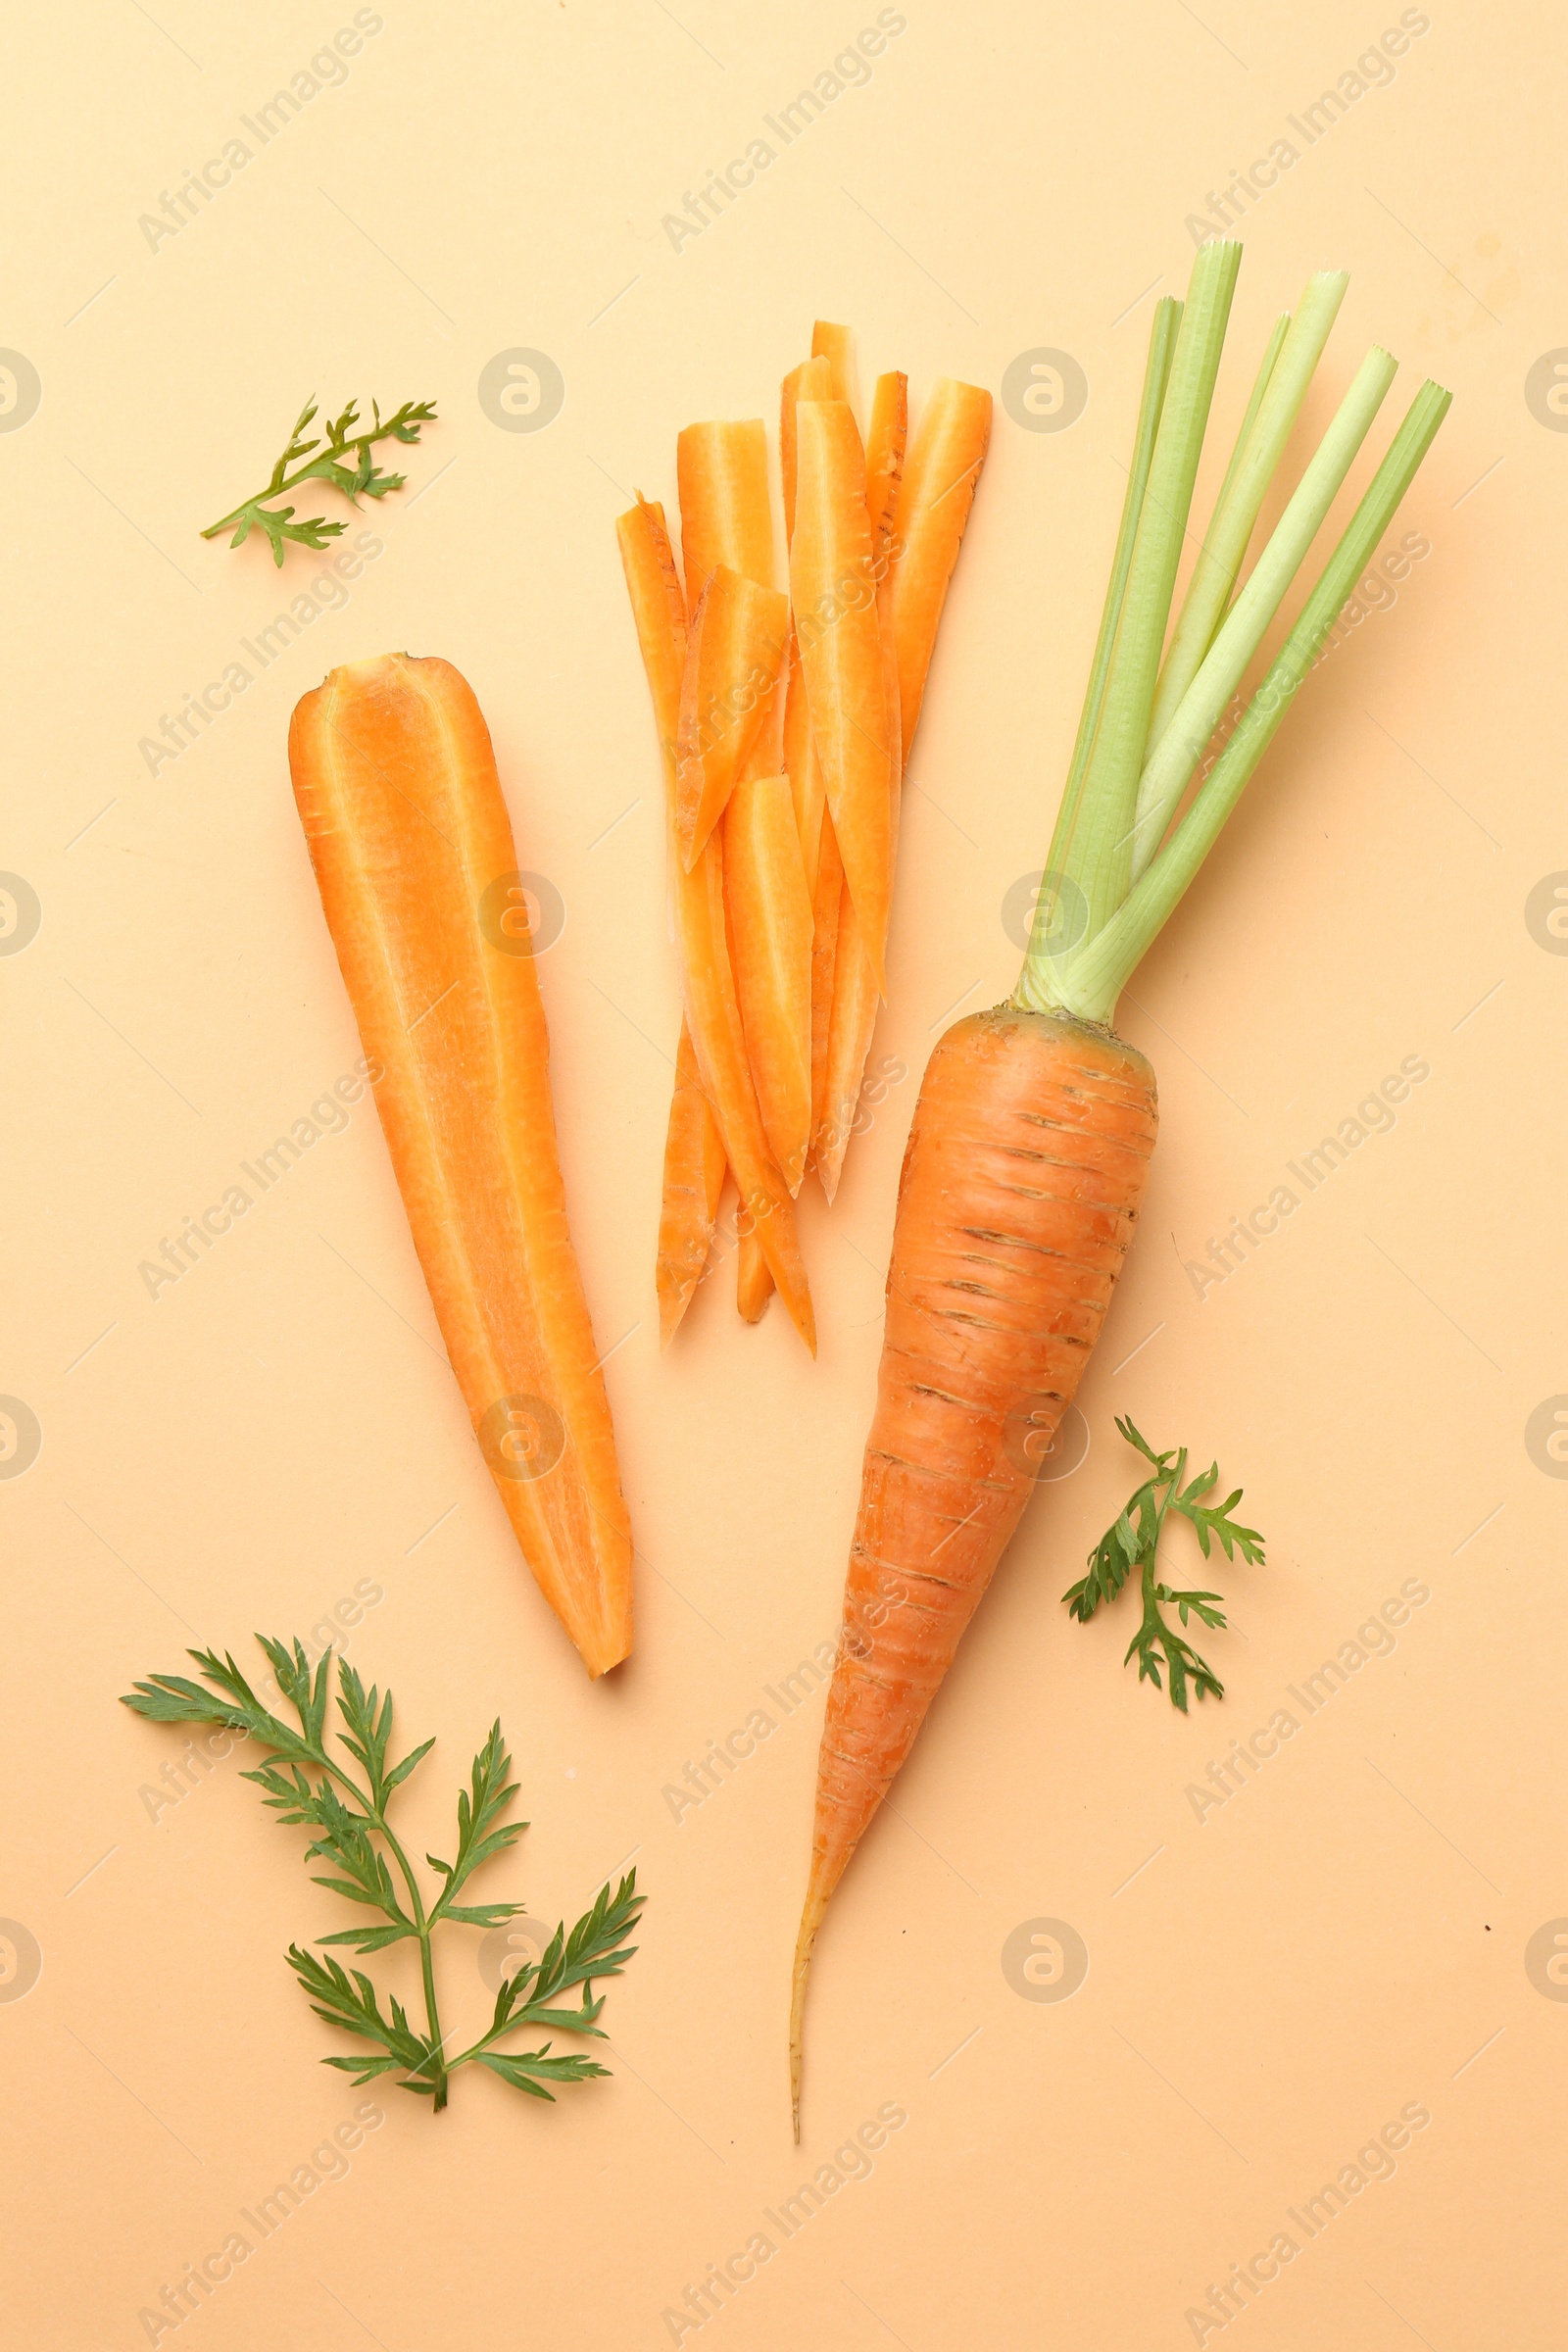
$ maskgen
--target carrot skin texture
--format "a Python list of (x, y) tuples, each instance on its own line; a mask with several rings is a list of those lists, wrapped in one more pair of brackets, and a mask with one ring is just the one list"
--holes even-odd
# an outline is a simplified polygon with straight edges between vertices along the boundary
[(1102, 1027), (1003, 1006), (959, 1021), (939, 1041), (922, 1081), (900, 1184), (876, 1410), (866, 1446), (839, 1646), (821, 1743), (810, 1877), (795, 1966), (790, 2063), (798, 2128), (802, 2021), (810, 1950), (831, 1893), (905, 1759), (1031, 1492), (1039, 1459), (1081, 1380), (1135, 1231), (1156, 1129), (1154, 1074), (1142, 1054)]
[(667, 1347), (701, 1280), (711, 1244), (726, 1167), (722, 1141), (703, 1089), (688, 1026), (683, 1019), (666, 1138), (657, 1269), (662, 1348)]
[(811, 901), (807, 889), (788, 778), (781, 774), (738, 783), (724, 819), (725, 876), (732, 954), (748, 1050), (767, 1140), (792, 1195), (804, 1176), (811, 1126), (810, 1007)]
[(846, 892), (842, 864), (830, 814), (822, 809), (816, 881), (813, 897), (813, 930), (811, 959), (811, 1018), (812, 1155), (813, 1162), (825, 1134), (828, 1115), (827, 1091), (839, 931)]
[(906, 762), (918, 719), (942, 610), (989, 443), (992, 415), (991, 393), (954, 379), (942, 379), (933, 391), (908, 447), (894, 516), (893, 605), (899, 661), (903, 759)]
[(884, 956), (889, 914), (892, 851), (891, 760), (863, 453), (852, 413), (845, 402), (801, 402), (797, 408), (798, 470), (791, 574), (797, 639), (805, 671), (812, 733), (817, 745), (845, 876), (859, 911), (862, 937), (880, 991), (885, 992)]
[(448, 662), (396, 655), (340, 667), (295, 708), (288, 742), (294, 790), (328, 925), (367, 1054), (384, 1068), (376, 1104), (432, 1303), (482, 1450), (524, 1554), (544, 1593), (595, 1678), (628, 1655), (632, 1635), (631, 1541), (603, 1377), (567, 1226), (550, 1091), (548, 1035), (533, 955), (505, 952), (481, 917), (483, 895), (518, 868), (486, 723), (468, 685)]

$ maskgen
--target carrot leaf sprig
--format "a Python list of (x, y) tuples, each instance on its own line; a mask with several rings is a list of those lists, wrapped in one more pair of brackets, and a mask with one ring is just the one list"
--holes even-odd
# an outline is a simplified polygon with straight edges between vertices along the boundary
[(1225, 1628), (1218, 1592), (1175, 1589), (1157, 1579), (1157, 1549), (1167, 1514), (1172, 1508), (1193, 1526), (1205, 1560), (1216, 1541), (1229, 1561), (1238, 1553), (1249, 1565), (1262, 1564), (1265, 1552), (1261, 1535), (1231, 1517), (1243, 1494), (1239, 1487), (1220, 1503), (1204, 1502), (1218, 1483), (1217, 1461), (1185, 1485), (1188, 1449), (1155, 1452), (1129, 1419), (1116, 1419), (1117, 1430), (1153, 1467), (1088, 1559), (1088, 1573), (1063, 1595), (1073, 1619), (1086, 1624), (1102, 1602), (1113, 1601), (1135, 1569), (1139, 1572), (1144, 1618), (1123, 1658), (1139, 1657), (1139, 1677), (1162, 1689), (1161, 1663), (1169, 1677), (1169, 1699), (1186, 1713), (1189, 1684), (1200, 1700), (1207, 1694), (1223, 1697), (1223, 1687), (1205, 1661), (1161, 1613), (1173, 1605), (1184, 1628), (1195, 1616), (1205, 1629)]
[(265, 487), (200, 534), (210, 539), (232, 527), (231, 548), (241, 545), (254, 527), (263, 530), (270, 542), (275, 565), (283, 565), (286, 541), (320, 552), (346, 525), (318, 515), (297, 523), (293, 505), (278, 507), (264, 503), (310, 480), (321, 480), (358, 507), (362, 498), (379, 499), (405, 485), (406, 475), (383, 471), (369, 456), (375, 443), (392, 437), (405, 444), (417, 443), (422, 425), (435, 420), (434, 401), (407, 402), (384, 422), (373, 401), (371, 425), (363, 427), (357, 403), (351, 401), (337, 417), (323, 421), (324, 438), (302, 438), (318, 412), (313, 399), (303, 409)]
[[(326, 1866), (314, 1883), (378, 1915), (378, 1920), (312, 1939), (323, 1947), (351, 1945), (360, 1958), (412, 1938), (418, 1944), (425, 2015), (421, 2031), (395, 1996), (382, 1999), (368, 1976), (291, 1944), (286, 1958), (318, 2018), (374, 2048), (321, 2062), (352, 2075), (357, 2085), (383, 2075), (399, 2075), (399, 2086), (446, 2106), (451, 2075), (473, 2062), (532, 2096), (553, 2100), (551, 2085), (606, 2076), (610, 2071), (583, 2054), (551, 2055), (551, 2043), (516, 2051), (496, 2046), (518, 2029), (560, 2031), (604, 2039), (594, 1980), (620, 1975), (636, 1947), (625, 1942), (644, 1902), (629, 1872), (612, 1894), (608, 1883), (568, 1936), (561, 1924), (542, 1956), (503, 1980), (489, 2028), (470, 2047), (449, 2056), (437, 2007), (432, 1949), (433, 1931), (442, 1923), (492, 1929), (520, 1913), (514, 1902), (461, 1903), (455, 1899), (473, 1872), (514, 1845), (528, 1824), (504, 1819), (518, 1791), (498, 1721), (471, 1767), (469, 1786), (458, 1795), (456, 1859), (424, 1858), (441, 1883), (434, 1895), (422, 1884), (387, 1817), (391, 1798), (435, 1745), (429, 1740), (390, 1764), (394, 1702), (340, 1659), (337, 1671), (338, 1743), (361, 1769), (358, 1778), (328, 1749), (326, 1728), (332, 1650), (313, 1669), (303, 1646), (258, 1637), (279, 1693), (298, 1718), (298, 1727), (270, 1712), (229, 1655), (190, 1651), (207, 1687), (182, 1676), (153, 1676), (121, 1702), (152, 1722), (220, 1725), (271, 1750), (270, 1758), (246, 1773), (283, 1824), (315, 1832), (306, 1859)], [(557, 2005), (578, 1986), (576, 2003)]]

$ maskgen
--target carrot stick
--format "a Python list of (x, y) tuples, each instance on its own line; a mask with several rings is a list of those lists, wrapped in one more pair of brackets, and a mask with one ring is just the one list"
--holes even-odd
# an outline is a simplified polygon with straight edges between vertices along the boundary
[(822, 811), (816, 887), (813, 896), (813, 925), (811, 962), (811, 1048), (813, 1150), (827, 1120), (827, 1080), (839, 932), (845, 892), (842, 862), (831, 818), (824, 808)]
[(736, 984), (764, 1130), (791, 1194), (799, 1191), (811, 1129), (810, 975), (812, 906), (807, 888), (788, 777), (781, 775), (745, 780), (735, 787), (724, 827), (725, 878)]
[(603, 1376), (567, 1226), (549, 1084), (547, 1029), (534, 958), (504, 936), (486, 907), (516, 887), (517, 858), (486, 725), (468, 684), (444, 661), (393, 655), (341, 667), (295, 708), (288, 744), (294, 788), (327, 921), (367, 1053), (385, 1069), (376, 1103), (437, 1320), (483, 1452), (522, 1550), (544, 1594), (596, 1678), (631, 1649), (631, 1544)]
[(793, 538), (798, 466), (796, 428), (796, 409), (801, 400), (824, 400), (834, 397), (831, 364), (819, 356), (800, 365), (784, 376), (781, 391), (780, 449), (787, 546)]
[(737, 1307), (742, 1319), (749, 1324), (757, 1323), (764, 1312), (775, 1288), (756, 1231), (747, 1231), (739, 1236), (737, 1250)]
[(954, 379), (942, 379), (935, 387), (909, 445), (894, 517), (893, 605), (899, 663), (903, 759), (906, 763), (921, 706), (940, 617), (989, 442), (992, 411), (991, 393)]
[[(841, 905), (822, 1125), (815, 1136), (814, 1160), (826, 1198), (833, 1200), (853, 1124), (878, 1010), (878, 993), (852, 899), (847, 891)], [(899, 804), (902, 781), (902, 728), (891, 560), (894, 519), (905, 459), (907, 422), (907, 377), (896, 372), (877, 379), (866, 455), (868, 514), (871, 532), (887, 734), (893, 752), (890, 779), (892, 855), (896, 853)]]
[(760, 585), (720, 564), (708, 577), (691, 621), (680, 710), (677, 762), (676, 838), (683, 864), (689, 871), (722, 811), (774, 697), (787, 629), (788, 602), (783, 593)]
[(830, 369), (831, 391), (825, 396), (854, 406), (854, 392), (851, 331), (847, 325), (817, 319), (813, 324), (812, 360), (825, 359)]
[(1140, 1053), (1093, 1025), (1002, 1007), (958, 1022), (937, 1045), (921, 1087), (901, 1180), (888, 1287), (884, 1348), (846, 1589), (844, 1626), (822, 1739), (810, 1874), (795, 1965), (790, 2064), (798, 2129), (802, 2020), (811, 1949), (831, 1893), (908, 1750), (1031, 1492), (1037, 1464), (1077, 1386), (1134, 1232), (1155, 1132), (1154, 1075)]
[[(749, 1064), (725, 933), (722, 833), (712, 834), (689, 875), (682, 866), (673, 838), (675, 779), (672, 749), (664, 760), (673, 927), (681, 959), (687, 1019), (701, 1077), (746, 1208), (757, 1223), (764, 1255), (796, 1328), (814, 1354), (814, 1319), (797, 1237), (793, 1201), (768, 1149)], [(617, 531), (645, 665), (657, 705), (669, 675), (680, 627), (667, 588), (675, 570), (661, 513), (644, 501), (617, 519)]]
[(863, 452), (849, 405), (842, 402), (802, 402), (797, 408), (798, 466), (795, 529), (791, 547), (792, 598), (813, 733), (821, 759), (829, 807), (848, 884), (860, 914), (862, 939), (880, 990), (885, 988), (883, 965), (889, 910), (892, 846), (891, 753), (882, 673)]
[[(617, 521), (617, 537), (647, 674), (667, 790), (675, 789), (680, 694), (687, 632), (685, 599), (669, 543), (662, 506), (639, 499), (637, 507)], [(682, 1059), (678, 1053), (667, 1134), (656, 1274), (662, 1346), (667, 1344), (687, 1308), (710, 1247), (716, 1206), (705, 1208), (707, 1186), (693, 1181), (694, 1144), (691, 1104), (683, 1102)], [(682, 1024), (682, 1050), (691, 1054), (689, 1030)], [(717, 1179), (721, 1186), (724, 1167), (721, 1155)]]
[(677, 480), (688, 613), (693, 613), (711, 573), (721, 564), (765, 587), (773, 582), (772, 510), (767, 477), (765, 436), (761, 419), (700, 422), (684, 428), (677, 437)]
[(666, 1139), (657, 1272), (662, 1347), (667, 1346), (701, 1279), (711, 1243), (726, 1168), (723, 1144), (704, 1092), (688, 1026), (683, 1019)]

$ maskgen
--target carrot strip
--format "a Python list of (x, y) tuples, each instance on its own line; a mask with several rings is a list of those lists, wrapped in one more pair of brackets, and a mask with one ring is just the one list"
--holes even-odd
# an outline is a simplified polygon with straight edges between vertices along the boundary
[(892, 843), (891, 748), (883, 684), (863, 450), (847, 403), (803, 401), (797, 408), (798, 468), (795, 531), (791, 546), (792, 596), (813, 733), (821, 758), (828, 803), (848, 883), (860, 914), (862, 938), (880, 990), (884, 988), (884, 956), (889, 913)]
[(765, 435), (762, 420), (698, 422), (683, 429), (677, 437), (677, 481), (688, 613), (694, 613), (707, 582), (720, 564), (765, 587), (773, 581), (772, 511), (767, 476)]
[[(907, 378), (894, 371), (877, 379), (866, 453), (868, 517), (871, 531), (887, 737), (893, 752), (890, 779), (890, 863), (896, 853), (902, 775), (902, 729), (891, 559), (894, 520), (905, 460), (907, 425)], [(814, 1159), (826, 1199), (833, 1200), (855, 1117), (880, 1001), (851, 895), (846, 891), (841, 909), (822, 1117), (815, 1137)]]
[(749, 1324), (756, 1324), (764, 1312), (775, 1287), (758, 1237), (753, 1230), (739, 1236), (737, 1255), (737, 1307), (742, 1319)]
[(666, 1140), (657, 1271), (662, 1348), (668, 1345), (701, 1279), (711, 1243), (726, 1168), (723, 1144), (703, 1089), (689, 1029), (683, 1018)]
[(787, 632), (788, 602), (783, 593), (760, 585), (720, 564), (709, 576), (692, 618), (682, 687), (677, 753), (676, 838), (683, 865), (689, 870), (722, 811), (763, 721), (771, 708)]
[(760, 1111), (770, 1147), (792, 1194), (800, 1189), (811, 1130), (810, 972), (813, 922), (787, 776), (745, 780), (735, 788), (724, 824), (725, 880), (736, 983)]
[[(756, 1221), (764, 1255), (793, 1321), (809, 1350), (815, 1350), (814, 1319), (797, 1237), (793, 1201), (768, 1149), (746, 1054), (744, 1033), (725, 933), (722, 833), (712, 833), (689, 875), (683, 868), (673, 837), (675, 781), (673, 753), (665, 760), (666, 804), (673, 926), (681, 958), (687, 1018), (702, 1080), (747, 1210)], [(670, 670), (677, 621), (666, 588), (675, 570), (661, 514), (645, 502), (616, 520), (645, 666), (657, 697)]]
[(812, 1156), (826, 1126), (828, 1104), (827, 1088), (832, 1014), (841, 912), (846, 895), (842, 862), (831, 817), (824, 808), (822, 811), (816, 887), (813, 896), (813, 925), (811, 958), (811, 1049)]
[(988, 446), (992, 412), (991, 393), (954, 379), (943, 379), (935, 386), (909, 447), (896, 507), (894, 524), (893, 604), (899, 665), (903, 759), (906, 763), (919, 715), (940, 617)]
[(596, 1678), (624, 1658), (631, 1647), (631, 1543), (603, 1375), (567, 1227), (549, 1083), (547, 1029), (533, 954), (505, 935), (494, 908), (518, 895), (516, 853), (488, 730), (469, 686), (448, 662), (394, 655), (338, 668), (295, 709), (288, 741), (293, 785), (326, 917), (367, 1054), (384, 1068), (376, 1103), (435, 1313), (488, 1467), (536, 1582)]
[(851, 331), (847, 325), (817, 319), (814, 323), (811, 350), (813, 360), (825, 359), (830, 369), (831, 391), (825, 396), (854, 406), (854, 391)]
[(793, 538), (798, 467), (796, 428), (796, 409), (801, 400), (824, 400), (834, 397), (831, 364), (824, 358), (813, 358), (786, 373), (781, 388), (780, 450), (787, 546)]
[(1005, 1007), (962, 1019), (938, 1042), (920, 1090), (899, 1191), (876, 1411), (865, 1451), (841, 1635), (821, 1743), (811, 1868), (794, 1973), (790, 2060), (798, 2130), (803, 2012), (812, 1945), (831, 1893), (906, 1755), (1031, 1493), (1038, 1466), (1095, 1345), (1135, 1229), (1157, 1124), (1153, 1074), (1143, 1055), (1101, 1026)]

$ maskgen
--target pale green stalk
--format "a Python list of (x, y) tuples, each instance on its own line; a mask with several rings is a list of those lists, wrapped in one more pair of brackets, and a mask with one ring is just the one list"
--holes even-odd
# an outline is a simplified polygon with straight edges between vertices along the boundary
[(1173, 837), (1151, 864), (1110, 922), (1044, 973), (1031, 974), (1027, 965), (1015, 1002), (1039, 1009), (1041, 983), (1050, 989), (1046, 1001), (1082, 1018), (1109, 1023), (1121, 990), (1194, 879), (1382, 538), (1451, 402), (1451, 393), (1430, 380), (1422, 386), (1378, 471), (1242, 720)]
[(1245, 420), (1237, 449), (1195, 568), (1160, 675), (1149, 730), (1150, 749), (1157, 746), (1212, 642), (1238, 581), (1249, 541), (1269, 484), (1281, 459), (1348, 285), (1347, 272), (1319, 272), (1309, 278), (1253, 417)]
[(1129, 887), (1131, 835), (1161, 650), (1241, 251), (1235, 242), (1209, 242), (1197, 253), (1179, 331), (1105, 683), (1100, 718), (1072, 832), (1065, 876), (1084, 895), (1089, 937), (1109, 919)]
[(1171, 361), (1184, 306), (1167, 296), (1155, 304), (1133, 458), (1105, 601), (1068, 777), (1064, 786), (1032, 928), (1029, 956), (1043, 959), (1082, 937), (1082, 902), (1076, 893), (1065, 903), (1061, 887), (1086, 771), (1098, 728), (1105, 685), (1151, 466)]
[(1149, 758), (1141, 781), (1131, 865), (1135, 882), (1152, 860), (1196, 766), (1340, 489), (1397, 369), (1388, 352), (1372, 347), (1241, 594), (1230, 611), (1174, 715)]

